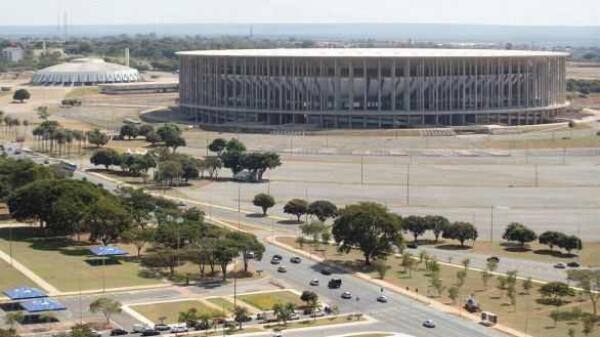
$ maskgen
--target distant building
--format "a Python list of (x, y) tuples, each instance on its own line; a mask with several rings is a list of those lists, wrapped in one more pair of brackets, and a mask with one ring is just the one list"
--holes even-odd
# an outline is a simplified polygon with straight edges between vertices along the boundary
[(101, 59), (85, 58), (70, 60), (72, 61), (56, 65), (37, 71), (32, 77), (31, 84), (38, 85), (75, 86), (89, 86), (108, 83), (127, 83), (140, 81), (140, 77), (139, 72), (135, 69), (122, 65), (106, 62)]
[(35, 58), (39, 58), (44, 55), (56, 55), (60, 57), (62, 57), (67, 56), (62, 48), (47, 48), (45, 49), (35, 49), (31, 52)]
[(10, 62), (14, 62), (16, 63), (21, 61), (24, 57), (24, 51), (22, 48), (18, 47), (8, 47), (3, 49), (1, 53), (1, 57), (2, 59)]

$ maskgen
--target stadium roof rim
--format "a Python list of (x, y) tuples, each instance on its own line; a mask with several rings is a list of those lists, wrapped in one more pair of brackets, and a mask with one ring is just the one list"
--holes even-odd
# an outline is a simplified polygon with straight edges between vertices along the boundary
[(308, 48), (304, 49), (296, 48), (280, 48), (278, 49), (241, 49), (219, 50), (208, 50), (186, 51), (177, 52), (177, 55), (186, 56), (213, 56), (236, 57), (326, 57), (389, 58), (435, 58), (442, 57), (447, 58), (455, 57), (459, 58), (464, 57), (470, 58), (501, 57), (545, 57), (568, 56), (570, 53), (562, 52), (519, 50), (479, 49), (454, 49), (420, 48)]

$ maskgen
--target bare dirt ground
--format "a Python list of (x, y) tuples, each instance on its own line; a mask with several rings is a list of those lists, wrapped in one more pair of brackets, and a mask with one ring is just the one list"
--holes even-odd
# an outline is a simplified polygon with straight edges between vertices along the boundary
[(567, 78), (572, 79), (595, 80), (600, 80), (600, 62), (569, 62), (567, 66)]

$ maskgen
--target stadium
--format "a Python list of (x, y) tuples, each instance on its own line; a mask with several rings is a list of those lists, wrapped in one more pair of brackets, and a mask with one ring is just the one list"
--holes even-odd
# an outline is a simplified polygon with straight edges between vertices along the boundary
[(553, 121), (559, 112), (567, 107), (565, 69), (568, 53), (532, 51), (469, 49), (285, 49), (186, 51), (178, 53), (180, 60), (180, 109), (200, 124), (264, 125), (308, 125), (320, 128), (385, 128), (487, 125), (519, 125), (547, 123)]
[(31, 81), (33, 85), (73, 86), (88, 86), (106, 83), (123, 83), (136, 82), (140, 80), (139, 72), (135, 69), (123, 65), (105, 62), (104, 60), (92, 58), (79, 58), (71, 61), (53, 66), (37, 71), (32, 77)]

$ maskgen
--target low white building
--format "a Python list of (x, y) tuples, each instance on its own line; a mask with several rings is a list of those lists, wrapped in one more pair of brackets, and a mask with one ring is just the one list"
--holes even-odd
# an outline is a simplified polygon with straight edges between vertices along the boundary
[(7, 47), (2, 50), (1, 54), (1, 58), (4, 60), (12, 62), (19, 62), (23, 59), (24, 55), (24, 51), (22, 48), (18, 47)]

